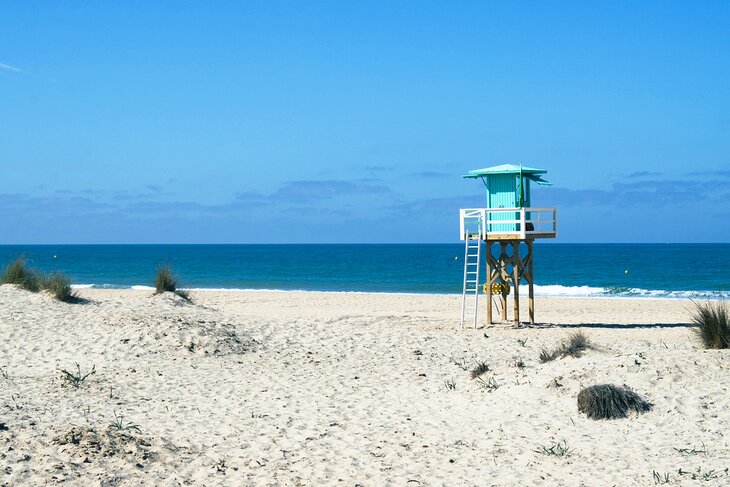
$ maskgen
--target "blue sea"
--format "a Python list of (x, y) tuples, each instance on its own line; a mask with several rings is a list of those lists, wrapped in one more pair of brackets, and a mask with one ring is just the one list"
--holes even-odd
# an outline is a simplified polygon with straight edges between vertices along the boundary
[[(156, 267), (163, 265), (171, 265), (182, 287), (192, 289), (259, 289), (364, 292), (460, 294), (462, 289), (464, 248), (462, 243), (448, 244), (212, 245), (0, 245), (0, 267), (23, 255), (29, 266), (47, 272), (59, 271), (69, 276), (76, 287), (115, 288), (141, 288), (153, 286)], [(665, 298), (730, 298), (730, 244), (566, 244), (537, 242), (534, 251), (534, 270), (537, 295), (552, 296), (652, 297)]]

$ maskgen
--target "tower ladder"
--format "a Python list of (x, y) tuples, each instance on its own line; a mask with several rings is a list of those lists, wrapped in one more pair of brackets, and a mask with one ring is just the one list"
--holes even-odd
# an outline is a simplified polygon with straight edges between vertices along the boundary
[(477, 326), (478, 307), (479, 287), (479, 276), (481, 256), (481, 234), (473, 234), (466, 233), (465, 238), (464, 276), (463, 285), (462, 307), (461, 320), (461, 327), (464, 328), (466, 322), (469, 318), (473, 318), (473, 325), (476, 330)]

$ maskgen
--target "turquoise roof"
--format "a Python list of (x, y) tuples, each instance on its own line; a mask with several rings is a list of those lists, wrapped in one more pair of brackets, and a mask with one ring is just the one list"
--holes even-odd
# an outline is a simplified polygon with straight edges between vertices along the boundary
[(504, 164), (486, 168), (471, 170), (467, 174), (462, 177), (467, 178), (481, 178), (492, 175), (505, 174), (522, 174), (527, 178), (541, 185), (550, 185), (550, 183), (539, 176), (548, 172), (546, 170), (511, 164)]
[(488, 175), (497, 174), (518, 174), (521, 172), (524, 174), (544, 174), (548, 172), (546, 170), (510, 164), (505, 164), (486, 168), (471, 170), (463, 177), (468, 178), (476, 178)]

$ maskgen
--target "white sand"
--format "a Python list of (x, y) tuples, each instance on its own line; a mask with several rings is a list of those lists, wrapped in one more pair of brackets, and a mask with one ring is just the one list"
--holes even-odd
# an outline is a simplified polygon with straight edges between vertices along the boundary
[[(151, 296), (149, 291), (81, 290), (89, 304), (65, 304), (9, 286), (0, 286), (0, 421), (8, 429), (0, 431), (0, 485), (199, 485), (587, 485), (654, 485), (653, 471), (669, 475), (671, 485), (729, 485), (730, 449), (724, 435), (730, 420), (729, 351), (703, 351), (687, 325), (692, 304), (684, 301), (629, 299), (537, 299), (537, 318), (548, 325), (518, 328), (506, 323), (476, 330), (459, 328), (460, 296), (447, 296), (280, 292), (196, 292), (192, 306), (173, 296)], [(619, 420), (593, 421), (577, 411), (576, 397), (581, 387), (606, 382), (629, 385), (655, 405), (650, 413)], [(575, 329), (583, 329), (601, 350), (542, 364), (537, 360), (542, 347), (553, 347)], [(471, 368), (476, 360), (487, 362), (492, 370), (482, 377), (500, 386), (489, 393), (456, 363)], [(60, 369), (74, 370), (77, 362), (83, 373), (97, 367), (78, 389), (64, 383)], [(573, 454), (560, 458), (535, 451), (563, 441)], [(110, 430), (116, 415), (141, 429)], [(454, 380), (457, 389), (448, 391), (445, 381)], [(692, 455), (676, 449), (705, 450)]]

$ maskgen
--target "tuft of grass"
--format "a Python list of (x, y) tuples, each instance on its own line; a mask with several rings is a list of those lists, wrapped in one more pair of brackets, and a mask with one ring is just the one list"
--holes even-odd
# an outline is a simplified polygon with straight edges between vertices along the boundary
[(539, 358), (538, 356), (540, 363), (545, 363), (553, 360), (558, 357), (545, 348), (543, 348), (540, 353)]
[(40, 289), (40, 283), (41, 279), (38, 272), (28, 268), (24, 257), (18, 257), (18, 258), (6, 266), (0, 278), (0, 284), (14, 284), (32, 292), (38, 292)]
[(192, 302), (192, 300), (188, 291), (186, 290), (179, 289), (175, 291), (176, 296), (177, 295), (186, 301), (191, 302)]
[(456, 365), (460, 368), (465, 371), (468, 371), (470, 368), (466, 359), (464, 358), (456, 359), (452, 357), (451, 362)]
[(706, 448), (704, 443), (702, 443), (702, 448), (700, 449), (694, 448), (676, 448), (675, 446), (674, 450), (683, 455), (691, 455), (706, 454)]
[(539, 446), (535, 451), (535, 452), (550, 456), (562, 457), (566, 457), (572, 454), (574, 450), (568, 447), (564, 441), (562, 444), (558, 442), (559, 443), (555, 443), (549, 447), (543, 446)]
[[(718, 478), (721, 473), (713, 469), (705, 471), (702, 467), (698, 467), (695, 471), (689, 471), (679, 468), (677, 473), (680, 475), (689, 475), (692, 480), (700, 480), (707, 481)], [(730, 469), (726, 468), (724, 470), (725, 477), (730, 473)]]
[(177, 295), (186, 301), (191, 302), (190, 294), (184, 290), (178, 289), (178, 282), (170, 266), (162, 266), (157, 269), (155, 281), (155, 294), (161, 294), (165, 292), (171, 292)]
[(171, 267), (167, 266), (157, 268), (155, 282), (155, 294), (160, 294), (166, 292), (175, 292), (177, 289), (177, 281), (173, 274)]
[(695, 309), (692, 315), (692, 322), (696, 327), (695, 332), (701, 340), (706, 349), (723, 349), (730, 348), (730, 314), (726, 301), (708, 301), (703, 303), (695, 303)]
[(489, 365), (485, 362), (477, 362), (474, 368), (471, 370), (470, 375), (472, 379), (475, 379), (480, 376), (489, 371), (490, 371), (490, 369)]
[(634, 412), (638, 414), (650, 411), (653, 406), (636, 393), (626, 386), (618, 386), (611, 384), (600, 384), (585, 388), (580, 391), (577, 399), (579, 411), (584, 413), (592, 420), (626, 418), (629, 412)]
[(132, 430), (137, 431), (138, 433), (142, 433), (139, 425), (129, 422), (125, 423), (122, 415), (117, 416), (115, 411), (113, 412), (114, 416), (114, 420), (110, 423), (109, 428), (117, 431)]
[(69, 303), (79, 301), (78, 295), (71, 287), (70, 279), (62, 273), (53, 273), (48, 276), (43, 278), (42, 283), (42, 288), (47, 291), (58, 300)]
[(456, 384), (455, 380), (451, 379), (447, 380), (446, 380), (444, 384), (447, 390), (456, 390)]
[(77, 372), (70, 372), (65, 369), (61, 370), (62, 375), (62, 379), (66, 381), (74, 387), (79, 388), (85, 381), (88, 377), (96, 373), (95, 364), (92, 368), (87, 374), (83, 374), (80, 369), (80, 365), (76, 363)]
[(670, 482), (670, 477), (668, 473), (663, 474), (654, 470), (652, 470), (652, 474), (654, 481), (655, 485), (658, 484), (666, 484)]
[(544, 348), (540, 351), (539, 359), (542, 364), (559, 358), (563, 358), (569, 356), (577, 358), (581, 356), (586, 351), (594, 347), (590, 340), (581, 330), (572, 334), (554, 350), (550, 351)]
[(494, 375), (487, 380), (481, 377), (476, 379), (476, 384), (480, 387), (488, 392), (493, 392), (499, 388), (500, 386), (494, 378)]
[(47, 291), (58, 300), (69, 303), (83, 302), (71, 287), (70, 279), (61, 273), (53, 273), (46, 277), (42, 272), (27, 268), (24, 257), (19, 257), (5, 268), (0, 279), (0, 284), (15, 284), (31, 292)]

